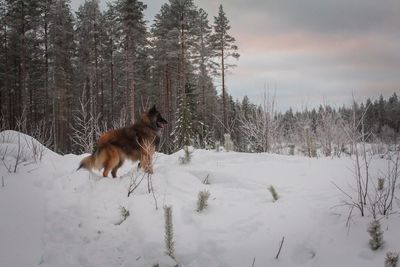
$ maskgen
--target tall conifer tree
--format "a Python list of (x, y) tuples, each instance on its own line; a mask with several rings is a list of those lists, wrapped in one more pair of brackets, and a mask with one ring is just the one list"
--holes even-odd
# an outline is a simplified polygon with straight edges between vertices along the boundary
[(222, 80), (222, 91), (223, 113), (223, 119), (224, 127), (226, 127), (228, 123), (227, 112), (227, 104), (228, 98), (226, 90), (225, 77), (227, 70), (235, 65), (227, 63), (227, 59), (231, 57), (238, 59), (239, 55), (237, 52), (238, 48), (235, 44), (235, 38), (229, 34), (230, 26), (222, 5), (220, 5), (219, 8), (218, 16), (214, 18), (214, 24), (213, 26), (214, 32), (211, 37), (211, 39), (215, 57), (219, 58), (218, 66), (219, 68), (219, 74)]

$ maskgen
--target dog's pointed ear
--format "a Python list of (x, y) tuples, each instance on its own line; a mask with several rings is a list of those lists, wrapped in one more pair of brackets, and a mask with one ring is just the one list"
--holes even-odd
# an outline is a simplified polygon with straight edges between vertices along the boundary
[(150, 108), (148, 112), (150, 115), (154, 115), (155, 114), (157, 110), (156, 109), (156, 105), (153, 105), (152, 108)]

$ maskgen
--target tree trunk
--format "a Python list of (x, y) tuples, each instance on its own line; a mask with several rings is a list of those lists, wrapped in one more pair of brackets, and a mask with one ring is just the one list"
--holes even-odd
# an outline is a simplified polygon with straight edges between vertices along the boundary
[(48, 44), (48, 6), (46, 6), (46, 8), (44, 20), (44, 37), (45, 57), (45, 84), (44, 82), (45, 90), (44, 113), (45, 125), (46, 123), (46, 126), (49, 121), (50, 111), (48, 102), (49, 100), (49, 65)]
[(223, 121), (225, 129), (228, 125), (227, 124), (228, 119), (227, 118), (226, 101), (226, 97), (225, 80), (225, 73), (224, 56), (224, 44), (222, 44), (221, 55), (222, 53), (221, 62), (222, 67), (221, 65), (222, 71), (221, 69), (222, 79), (222, 89), (223, 107)]
[(19, 56), (20, 54), (19, 77), (19, 91), (21, 104), (22, 108), (20, 111), (19, 116), (28, 108), (27, 106), (27, 102), (29, 102), (25, 99), (27, 98), (29, 94), (27, 90), (26, 81), (26, 53), (25, 32), (25, 8), (24, 3), (25, 2), (21, 1), (21, 25), (20, 32), (19, 32), (21, 40), (20, 41), (20, 51)]
[(127, 85), (126, 92), (127, 100), (127, 105), (130, 109), (131, 117), (131, 123), (133, 124), (135, 121), (135, 90), (134, 71), (135, 51), (135, 47), (133, 41), (131, 40), (129, 35), (125, 38), (127, 38), (126, 42), (126, 51), (127, 69), (126, 73), (127, 77)]
[[(113, 57), (113, 52), (111, 47), (110, 58), (110, 75), (111, 99), (111, 121), (114, 122), (114, 74)], [(112, 38), (110, 41), (112, 42)]]

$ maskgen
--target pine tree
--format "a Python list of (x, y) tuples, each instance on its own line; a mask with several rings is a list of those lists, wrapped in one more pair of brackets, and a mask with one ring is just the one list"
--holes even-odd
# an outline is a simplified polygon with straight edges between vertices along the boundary
[(384, 242), (383, 239), (383, 231), (382, 233), (380, 222), (376, 220), (373, 220), (369, 225), (367, 231), (370, 235), (370, 237), (369, 244), (372, 250), (376, 250), (382, 247)]
[(197, 28), (198, 32), (195, 38), (193, 60), (194, 65), (197, 70), (197, 92), (196, 101), (198, 109), (196, 110), (198, 122), (196, 126), (198, 135), (198, 145), (202, 148), (204, 148), (211, 142), (214, 117), (213, 117), (216, 112), (216, 91), (212, 81), (211, 75), (215, 70), (215, 66), (212, 60), (212, 49), (210, 40), (212, 28), (209, 24), (207, 13), (203, 9), (199, 9), (197, 23), (198, 24)]
[(0, 107), (1, 105), (0, 113), (2, 117), (2, 127), (5, 127), (9, 122), (8, 118), (4, 116), (8, 116), (7, 112), (11, 109), (8, 106), (9, 101), (8, 100), (8, 91), (10, 91), (8, 77), (7, 73), (8, 55), (8, 48), (7, 44), (8, 38), (7, 32), (8, 33), (6, 16), (7, 12), (5, 0), (0, 0), (0, 26), (1, 24), (0, 33), (0, 89)]
[(52, 93), (53, 108), (54, 138), (54, 150), (62, 152), (68, 151), (69, 147), (68, 138), (68, 122), (71, 117), (69, 106), (72, 95), (74, 68), (73, 62), (75, 51), (73, 24), (73, 19), (68, 0), (55, 0), (51, 8), (51, 16), (49, 28), (49, 32), (50, 76), (50, 86)]
[[(179, 62), (179, 32), (176, 27), (176, 23), (172, 23), (176, 17), (172, 15), (170, 4), (166, 3), (161, 8), (160, 12), (155, 17), (154, 23), (151, 28), (152, 38), (152, 50), (151, 52), (153, 60), (152, 64), (153, 66), (152, 78), (154, 87), (158, 90), (160, 96), (158, 100), (159, 104), (166, 119), (170, 122), (164, 130), (164, 135), (167, 141), (174, 127), (174, 112), (176, 105), (178, 68)], [(166, 146), (164, 146), (164, 152), (172, 152), (173, 143), (167, 142)]]
[(41, 93), (42, 83), (40, 68), (41, 64), (40, 41), (38, 34), (39, 28), (40, 15), (39, 0), (34, 0), (30, 1), (26, 0), (6, 0), (2, 5), (2, 12), (4, 16), (2, 19), (2, 35), (3, 46), (3, 58), (7, 65), (7, 69), (3, 69), (4, 81), (4, 91), (8, 91), (8, 101), (9, 123), (11, 127), (15, 127), (15, 117), (26, 116), (28, 121), (34, 123), (40, 113), (44, 115), (34, 94)]
[[(198, 54), (198, 39), (199, 34), (198, 11), (192, 0), (171, 0), (162, 6), (160, 13), (156, 15), (155, 23), (152, 28), (153, 42), (154, 65), (155, 65), (153, 76), (155, 86), (159, 87), (164, 100), (164, 108), (168, 120), (172, 122), (167, 129), (166, 133), (170, 135), (172, 128), (175, 136), (180, 140), (175, 139), (174, 144), (169, 146), (168, 152), (180, 147), (184, 144), (189, 143), (194, 134), (194, 128), (198, 123), (198, 119), (196, 106), (197, 104), (196, 79), (194, 63)], [(186, 122), (182, 124), (182, 118), (187, 118), (189, 115), (191, 119), (190, 129), (181, 129), (189, 125)], [(184, 138), (177, 137), (177, 132), (181, 132), (186, 133)], [(173, 113), (174, 108), (177, 112)], [(176, 123), (180, 125), (174, 125)]]
[(146, 38), (147, 32), (143, 13), (147, 6), (140, 1), (134, 0), (118, 0), (116, 3), (116, 7), (118, 14), (118, 22), (120, 23), (122, 32), (122, 43), (124, 51), (125, 63), (125, 79), (126, 83), (125, 94), (126, 106), (130, 115), (130, 119), (132, 123), (135, 121), (135, 114), (137, 110), (135, 106), (136, 84), (137, 83), (136, 74), (138, 62), (137, 61), (137, 53), (139, 48), (146, 45)]
[(113, 122), (115, 118), (115, 95), (116, 90), (115, 85), (115, 60), (117, 51), (119, 35), (117, 20), (117, 16), (114, 5), (108, 2), (107, 9), (103, 14), (103, 22), (104, 28), (103, 45), (104, 69), (104, 73), (105, 101), (104, 105), (107, 112), (107, 122)]
[(102, 60), (102, 42), (101, 38), (103, 29), (102, 20), (102, 15), (100, 11), (98, 0), (89, 0), (79, 7), (77, 14), (76, 27), (77, 51), (78, 57), (78, 67), (77, 72), (79, 92), (83, 92), (85, 98), (84, 101), (89, 101), (90, 113), (94, 114), (101, 113), (104, 105), (104, 94), (101, 89), (102, 80), (100, 66)]
[(164, 206), (164, 218), (165, 224), (164, 235), (166, 250), (166, 254), (172, 258), (173, 259), (175, 259), (175, 254), (174, 256), (175, 251), (174, 246), (175, 243), (173, 239), (174, 239), (173, 224), (172, 217), (172, 206)]
[(398, 265), (399, 258), (399, 254), (395, 252), (390, 252), (386, 253), (385, 261), (384, 263), (384, 267), (397, 267)]
[(238, 48), (235, 44), (235, 38), (229, 34), (230, 26), (228, 20), (221, 4), (219, 7), (218, 17), (214, 17), (214, 32), (211, 37), (212, 46), (214, 51), (214, 56), (220, 59), (220, 61), (218, 64), (219, 70), (219, 74), (222, 80), (222, 91), (223, 113), (223, 123), (225, 127), (228, 125), (227, 104), (227, 95), (225, 81), (225, 75), (229, 68), (234, 67), (234, 65), (228, 63), (227, 60), (231, 57), (237, 59), (241, 56), (237, 53)]
[(44, 117), (43, 117), (46, 127), (51, 127), (51, 119), (54, 117), (52, 113), (53, 111), (50, 99), (50, 94), (51, 96), (49, 85), (50, 78), (49, 57), (49, 39), (50, 41), (49, 32), (49, 28), (51, 16), (51, 10), (52, 4), (54, 0), (45, 0), (40, 2), (41, 4), (40, 6), (41, 18), (40, 22), (42, 31), (42, 39), (41, 41), (43, 49), (43, 79), (44, 96), (43, 107)]
[(201, 97), (199, 102), (200, 102), (201, 111), (198, 113), (201, 114), (201, 119), (205, 120), (206, 114), (206, 99), (207, 89), (210, 85), (209, 81), (209, 77), (210, 71), (214, 68), (211, 60), (212, 52), (210, 40), (212, 28), (209, 24), (208, 17), (207, 13), (203, 9), (199, 9), (197, 22), (198, 24), (198, 33), (196, 37), (195, 47), (194, 62), (198, 67), (199, 72), (198, 77), (198, 87)]

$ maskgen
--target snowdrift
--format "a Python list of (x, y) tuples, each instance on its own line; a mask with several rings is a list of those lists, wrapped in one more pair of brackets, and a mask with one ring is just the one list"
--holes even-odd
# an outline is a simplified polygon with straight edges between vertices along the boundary
[[(333, 159), (329, 158), (311, 159), (298, 156), (283, 156), (268, 154), (252, 154), (195, 150), (191, 162), (185, 165), (179, 164), (179, 157), (183, 155), (183, 151), (171, 155), (157, 154), (154, 161), (154, 173), (151, 177), (155, 195), (147, 193), (147, 180), (143, 181), (129, 198), (127, 194), (132, 177), (140, 176), (135, 164), (128, 162), (120, 169), (118, 179), (102, 178), (100, 174), (76, 169), (80, 161), (85, 155), (69, 155), (61, 156), (47, 149), (41, 161), (37, 160), (27, 144), (38, 142), (28, 136), (11, 131), (0, 132), (0, 149), (8, 151), (0, 170), (5, 185), (0, 190), (0, 266), (97, 266), (174, 266), (176, 262), (165, 254), (163, 205), (172, 206), (175, 253), (175, 260), (181, 266), (199, 267), (208, 266), (251, 266), (254, 260), (254, 266), (382, 266), (386, 252), (400, 250), (399, 214), (395, 214), (381, 220), (385, 243), (384, 248), (373, 253), (368, 246), (367, 226), (371, 218), (361, 217), (354, 211), (350, 218), (348, 207), (339, 206), (344, 195), (333, 186), (332, 181), (352, 193), (350, 186), (353, 181), (351, 170), (353, 162), (350, 158)], [(6, 166), (17, 157), (16, 150), (21, 143), (26, 142), (24, 149), (24, 163), (19, 166), (16, 173), (9, 172)], [(204, 189), (210, 192), (207, 209), (200, 213), (196, 211), (197, 194)], [(384, 159), (376, 158), (373, 163), (374, 173), (387, 165)], [(281, 198), (274, 202), (268, 188), (272, 184)], [(279, 258), (275, 259), (283, 235), (285, 239)], [(121, 214), (122, 207), (130, 212), (124, 221)], [(158, 205), (156, 210), (154, 195)], [(345, 225), (350, 220), (350, 228)]]

